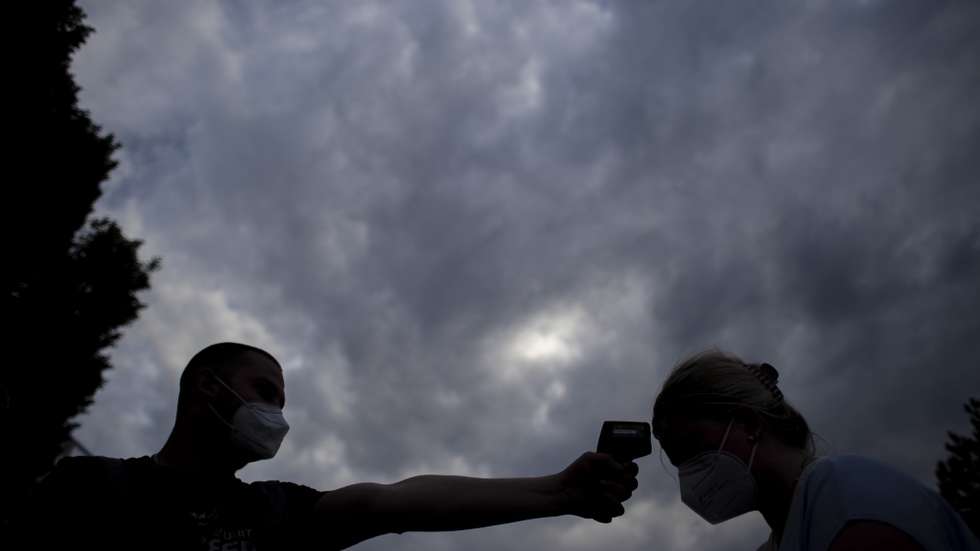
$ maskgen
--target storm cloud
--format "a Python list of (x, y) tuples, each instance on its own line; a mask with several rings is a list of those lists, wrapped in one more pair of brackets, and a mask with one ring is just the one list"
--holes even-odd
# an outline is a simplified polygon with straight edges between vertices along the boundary
[[(122, 143), (118, 166), (97, 208), (144, 242), (144, 254), (163, 257), (142, 314), (111, 354), (114, 366), (76, 436), (99, 455), (132, 456), (157, 452), (172, 427), (180, 371), (194, 352), (218, 340), (242, 341), (269, 349), (285, 366), (290, 434), (276, 459), (247, 467), (242, 478), (291, 480), (327, 490), (354, 481), (391, 482), (423, 472), (492, 476), (552, 474), (593, 446), (603, 418), (646, 419), (668, 369), (687, 354), (714, 346), (778, 367), (782, 389), (820, 435), (824, 451), (858, 453), (886, 461), (933, 485), (932, 470), (943, 454), (944, 431), (967, 426), (960, 404), (980, 392), (980, 103), (980, 4), (949, 1), (602, 2), (81, 2), (95, 31), (73, 64), (84, 108)], [(640, 461), (640, 489), (611, 526), (570, 518), (533, 521), (470, 532), (389, 536), (362, 544), (364, 549), (753, 549), (769, 532), (755, 513), (713, 528), (680, 503), (673, 470), (655, 455)]]

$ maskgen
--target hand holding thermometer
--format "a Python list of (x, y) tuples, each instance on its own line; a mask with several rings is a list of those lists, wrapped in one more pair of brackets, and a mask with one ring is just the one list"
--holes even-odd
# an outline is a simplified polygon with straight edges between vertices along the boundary
[(621, 463), (629, 462), (652, 453), (650, 424), (645, 422), (617, 421), (605, 421), (602, 426), (596, 451), (610, 455)]

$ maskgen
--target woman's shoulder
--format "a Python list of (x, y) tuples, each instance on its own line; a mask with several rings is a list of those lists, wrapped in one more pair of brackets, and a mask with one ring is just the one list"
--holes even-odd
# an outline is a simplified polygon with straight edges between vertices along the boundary
[(908, 522), (922, 516), (923, 511), (936, 511), (942, 508), (941, 499), (936, 492), (920, 481), (885, 463), (866, 457), (854, 455), (827, 456), (818, 460), (805, 480), (804, 493), (804, 507), (809, 513), (832, 519), (836, 522), (858, 519), (879, 520), (899, 525), (896, 521)]
[(950, 541), (959, 541), (957, 534), (965, 530), (955, 513), (937, 492), (913, 477), (883, 462), (857, 455), (839, 455), (820, 458), (810, 466), (804, 480), (798, 511), (803, 517), (799, 520), (807, 525), (810, 543), (815, 538), (827, 546), (848, 521), (863, 520), (883, 522), (899, 529), (913, 537), (927, 549), (960, 549)]
[(817, 459), (807, 475), (807, 486), (825, 486), (839, 487), (840, 491), (862, 492), (871, 487), (905, 487), (917, 489), (925, 489), (924, 485), (914, 478), (883, 462), (864, 456), (846, 454), (826, 456)]
[(872, 458), (860, 455), (850, 454), (837, 454), (833, 455), (820, 456), (815, 462), (815, 468), (827, 471), (835, 472), (867, 471), (875, 471), (898, 472), (893, 468), (885, 463)]

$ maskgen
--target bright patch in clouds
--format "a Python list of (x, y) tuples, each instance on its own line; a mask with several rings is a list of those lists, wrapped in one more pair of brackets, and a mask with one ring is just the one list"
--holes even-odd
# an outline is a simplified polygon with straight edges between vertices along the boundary
[(580, 357), (582, 353), (581, 338), (588, 322), (580, 308), (567, 307), (541, 313), (532, 317), (518, 326), (505, 341), (504, 354), (505, 362), (510, 369), (506, 369), (506, 375), (513, 376), (512, 371), (527, 367), (539, 370), (552, 370), (567, 365)]

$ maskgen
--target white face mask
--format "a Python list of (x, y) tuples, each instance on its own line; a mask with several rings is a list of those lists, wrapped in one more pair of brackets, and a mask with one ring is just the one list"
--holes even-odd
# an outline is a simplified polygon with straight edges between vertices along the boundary
[(226, 422), (210, 404), (211, 409), (222, 422), (232, 430), (231, 435), (234, 442), (254, 460), (268, 459), (275, 456), (289, 428), (281, 409), (258, 402), (247, 402), (215, 374), (216, 379), (228, 390), (242, 402), (241, 406), (234, 412), (231, 423)]
[(711, 524), (717, 524), (756, 509), (756, 483), (750, 471), (758, 443), (753, 445), (748, 466), (740, 459), (730, 452), (722, 451), (734, 421), (734, 418), (729, 424), (718, 451), (705, 452), (679, 465), (679, 481), (682, 501)]

